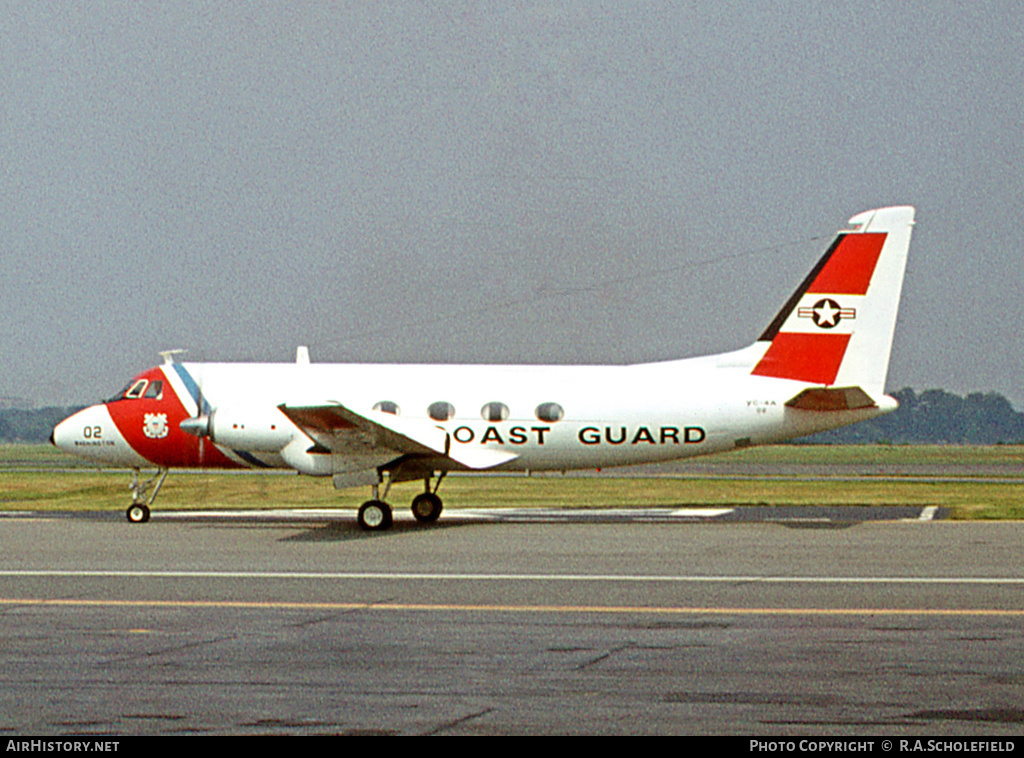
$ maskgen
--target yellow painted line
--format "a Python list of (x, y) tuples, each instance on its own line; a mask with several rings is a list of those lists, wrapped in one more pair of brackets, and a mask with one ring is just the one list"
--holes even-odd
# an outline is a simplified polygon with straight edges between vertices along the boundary
[(53, 599), (31, 598), (0, 598), (0, 606), (148, 608), (293, 610), (335, 610), (342, 611), (361, 610), (453, 612), (617, 614), (642, 614), (776, 616), (808, 615), (813, 616), (965, 616), (1024, 617), (1024, 609), (1005, 609), (833, 608), (806, 608), (679, 607), (568, 605), (456, 604), (329, 602), (153, 600)]

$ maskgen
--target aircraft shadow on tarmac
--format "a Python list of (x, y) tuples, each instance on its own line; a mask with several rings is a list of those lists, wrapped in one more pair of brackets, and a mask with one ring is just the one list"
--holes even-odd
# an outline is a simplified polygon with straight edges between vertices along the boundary
[(452, 510), (436, 522), (424, 524), (409, 518), (395, 518), (392, 530), (377, 532), (363, 530), (349, 512), (328, 512), (195, 512), (182, 511), (155, 515), (154, 523), (165, 519), (183, 523), (203, 523), (223, 528), (295, 528), (299, 533), (284, 537), (284, 541), (331, 542), (405, 535), (442, 529), (493, 524), (633, 524), (670, 525), (762, 523), (797, 529), (843, 529), (866, 522), (940, 520), (947, 516), (945, 509), (904, 506), (784, 506), (694, 507), (691, 503), (672, 506), (629, 508), (525, 508)]
[(466, 521), (441, 523), (426, 525), (410, 522), (395, 522), (392, 528), (383, 532), (368, 532), (360, 528), (356, 522), (351, 520), (334, 520), (315, 524), (304, 523), (292, 525), (303, 529), (299, 533), (282, 538), (280, 542), (343, 542), (370, 539), (387, 539), (427, 531), (435, 531), (470, 526), (473, 522)]

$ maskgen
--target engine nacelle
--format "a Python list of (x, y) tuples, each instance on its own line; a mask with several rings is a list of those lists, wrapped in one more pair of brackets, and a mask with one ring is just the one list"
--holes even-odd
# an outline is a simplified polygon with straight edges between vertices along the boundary
[[(280, 451), (280, 455), (284, 463), (301, 474), (312, 476), (328, 476), (333, 474), (333, 464), (332, 457), (329, 453), (319, 452), (311, 452), (312, 446), (309, 439), (297, 437)], [(370, 484), (377, 483), (375, 478)]]
[(207, 425), (207, 434), (216, 444), (235, 449), (258, 452), (278, 452), (302, 432), (277, 408), (272, 406), (265, 408), (245, 407), (241, 408), (219, 407), (210, 413)]

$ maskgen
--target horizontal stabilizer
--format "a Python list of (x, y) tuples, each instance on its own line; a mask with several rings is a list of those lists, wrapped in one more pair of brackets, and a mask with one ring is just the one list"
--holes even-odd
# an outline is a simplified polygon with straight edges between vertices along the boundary
[(832, 388), (818, 387), (803, 390), (784, 404), (788, 407), (802, 410), (817, 411), (843, 411), (877, 407), (877, 403), (860, 387), (852, 387)]

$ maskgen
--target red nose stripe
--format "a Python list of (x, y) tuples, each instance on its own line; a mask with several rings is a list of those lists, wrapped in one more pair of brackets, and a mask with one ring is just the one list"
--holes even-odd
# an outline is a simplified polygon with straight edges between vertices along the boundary
[[(178, 424), (190, 416), (167, 381), (160, 398), (124, 399), (107, 403), (107, 408), (114, 423), (123, 437), (134, 451), (155, 465), (173, 467), (239, 468), (241, 466), (225, 456), (209, 439), (201, 440), (182, 431)], [(136, 376), (152, 381), (166, 379), (160, 368), (155, 368)], [(154, 423), (147, 427), (147, 414), (151, 417)]]

